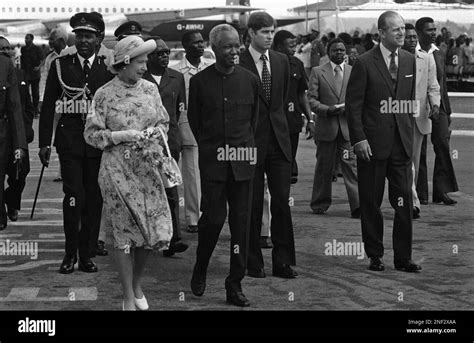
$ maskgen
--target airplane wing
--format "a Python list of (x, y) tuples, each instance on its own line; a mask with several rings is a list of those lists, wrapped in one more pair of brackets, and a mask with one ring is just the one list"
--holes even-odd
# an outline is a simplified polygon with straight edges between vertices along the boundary
[(216, 15), (231, 14), (251, 11), (264, 10), (261, 8), (257, 8), (246, 6), (232, 6), (209, 7), (186, 9), (179, 9), (165, 10), (146, 12), (141, 12), (125, 14), (128, 20), (133, 20), (138, 22), (141, 24), (144, 31), (150, 31), (157, 25), (163, 22), (177, 21), (179, 20), (204, 17)]

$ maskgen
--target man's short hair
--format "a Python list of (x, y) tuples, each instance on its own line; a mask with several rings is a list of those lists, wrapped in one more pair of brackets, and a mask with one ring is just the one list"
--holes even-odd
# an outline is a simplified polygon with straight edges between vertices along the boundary
[(49, 38), (55, 38), (55, 40), (63, 39), (64, 42), (67, 42), (68, 38), (68, 34), (66, 30), (64, 28), (60, 27), (55, 27), (57, 28), (52, 29), (50, 33)]
[(187, 45), (187, 44), (190, 40), (193, 35), (197, 34), (201, 34), (201, 31), (197, 30), (190, 30), (188, 31), (187, 31), (183, 34), (181, 42), (183, 47)]
[(238, 33), (235, 28), (228, 24), (220, 24), (211, 29), (211, 30), (209, 34), (209, 40), (212, 47), (217, 47), (219, 44), (220, 39), (221, 35), (224, 31), (232, 32), (236, 34), (238, 37)]
[(275, 20), (272, 16), (265, 12), (261, 11), (257, 12), (253, 12), (250, 16), (248, 20), (247, 27), (252, 30), (257, 31), (263, 28), (264, 27), (277, 26), (277, 24)]
[(30, 33), (28, 33), (24, 36), (26, 37), (30, 37), (33, 41), (34, 38), (34, 35)]
[(328, 55), (330, 50), (330, 49), (333, 44), (337, 43), (341, 43), (346, 47), (345, 43), (344, 42), (341, 38), (335, 38), (331, 40), (330, 40), (327, 45), (327, 49)]
[(393, 11), (386, 11), (379, 16), (378, 21), (378, 29), (380, 30), (384, 30), (387, 28), (386, 19), (386, 18), (391, 17), (402, 17), (397, 12)]
[(415, 26), (416, 30), (420, 32), (423, 31), (424, 28), (426, 23), (434, 23), (434, 20), (430, 17), (422, 17), (416, 21)]
[(290, 32), (286, 30), (280, 30), (275, 34), (273, 42), (275, 48), (276, 48), (282, 45), (286, 39), (295, 39), (296, 37)]
[(406, 23), (405, 26), (405, 30), (416, 30), (414, 25), (410, 23)]

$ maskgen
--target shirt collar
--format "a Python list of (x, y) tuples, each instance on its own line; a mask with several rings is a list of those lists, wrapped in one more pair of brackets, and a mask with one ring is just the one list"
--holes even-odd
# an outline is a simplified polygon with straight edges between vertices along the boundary
[[(429, 51), (427, 51), (428, 54), (432, 54), (435, 50), (436, 51), (440, 49), (434, 44), (431, 44)], [(418, 41), (416, 48), (416, 51), (424, 51), (421, 47), (421, 46)]]
[[(331, 61), (330, 62), (333, 73), (335, 69), (335, 67), (338, 65)], [(339, 64), (340, 68), (341, 66), (341, 71), (344, 72), (344, 64), (346, 63), (342, 62), (343, 63)]]
[[(262, 54), (257, 51), (250, 45), (249, 48), (249, 52), (251, 55), (256, 65), (260, 60), (260, 58)], [(269, 61), (269, 53), (267, 49), (264, 54), (267, 57), (267, 61)]]
[[(392, 52), (388, 49), (385, 47), (383, 43), (381, 43), (379, 44), (381, 52), (384, 58), (388, 59), (392, 58), (391, 57)], [(398, 55), (398, 47), (395, 53), (396, 58)]]
[[(82, 69), (84, 65), (84, 60), (86, 59), (79, 54), (77, 54), (81, 67)], [(95, 54), (94, 54), (89, 58), (88, 59), (89, 63), (89, 67), (91, 68), (93, 63), (95, 59)]]
[(202, 71), (200, 70), (204, 69), (211, 64), (203, 57), (200, 58), (200, 62), (197, 68), (190, 63), (188, 59), (184, 56), (182, 61), (181, 68), (179, 69), (184, 69)]

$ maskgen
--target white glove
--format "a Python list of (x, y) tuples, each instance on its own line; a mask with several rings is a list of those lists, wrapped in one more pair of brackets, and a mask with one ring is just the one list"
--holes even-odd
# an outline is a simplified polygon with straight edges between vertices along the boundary
[(134, 142), (144, 137), (143, 132), (131, 129), (129, 130), (117, 131), (113, 131), (111, 134), (111, 138), (114, 144), (116, 145), (121, 143)]

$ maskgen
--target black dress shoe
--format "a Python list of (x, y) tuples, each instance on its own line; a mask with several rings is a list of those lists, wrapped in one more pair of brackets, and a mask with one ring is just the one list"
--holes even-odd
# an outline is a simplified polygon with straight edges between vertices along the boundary
[(227, 303), (232, 304), (236, 306), (242, 307), (246, 307), (250, 306), (250, 302), (249, 301), (242, 292), (226, 291), (226, 299)]
[(94, 273), (98, 271), (98, 269), (95, 263), (89, 258), (85, 259), (80, 259), (79, 261), (79, 265), (78, 269), (84, 272), (90, 273)]
[(458, 202), (450, 198), (447, 194), (448, 193), (443, 193), (437, 196), (433, 195), (433, 203), (439, 203), (443, 202), (446, 205), (453, 205), (457, 203)]
[(196, 266), (195, 266), (193, 270), (193, 272), (191, 282), (191, 289), (194, 295), (197, 296), (202, 296), (204, 293), (206, 286), (206, 272), (198, 272)]
[(413, 219), (417, 219), (420, 218), (420, 209), (418, 207), (414, 207), (413, 210)]
[(7, 226), (7, 223), (0, 223), (0, 231), (4, 230)]
[(360, 210), (360, 208), (356, 208), (355, 210), (351, 212), (351, 218), (358, 219), (359, 219), (361, 215)]
[(292, 185), (293, 184), (296, 184), (298, 180), (297, 176), (292, 176), (290, 181)]
[(77, 261), (77, 257), (74, 255), (75, 256), (70, 256), (66, 255), (64, 258), (59, 270), (59, 273), (64, 274), (69, 274), (74, 272), (74, 265)]
[(273, 247), (270, 237), (265, 236), (261, 236), (260, 239), (260, 248), (264, 249), (268, 249)]
[(423, 199), (419, 199), (421, 205), (428, 205), (429, 202), (427, 201), (429, 200)]
[(377, 257), (371, 257), (370, 260), (369, 270), (376, 271), (384, 271), (385, 269), (384, 263), (383, 262), (381, 258)]
[(273, 267), (273, 276), (290, 279), (294, 278), (298, 275), (296, 271), (294, 271), (289, 265), (285, 265), (284, 263), (284, 265), (277, 267)]
[(405, 272), (416, 273), (422, 270), (421, 266), (420, 266), (416, 264), (411, 261), (407, 261), (409, 262), (395, 262), (394, 265), (396, 270), (405, 271)]
[(247, 270), (247, 274), (249, 277), (258, 278), (265, 278), (266, 276), (264, 269), (263, 268), (261, 269), (249, 269)]
[(170, 246), (168, 250), (164, 250), (163, 252), (163, 256), (166, 257), (170, 257), (174, 255), (176, 253), (180, 253), (185, 251), (188, 249), (188, 245), (180, 241), (170, 242)]
[(106, 248), (105, 247), (105, 243), (103, 241), (99, 240), (97, 246), (96, 251), (96, 255), (99, 256), (107, 256), (108, 254), (108, 252)]
[(313, 214), (320, 215), (324, 215), (326, 211), (321, 209), (314, 209), (312, 210)]
[(16, 222), (18, 219), (18, 210), (10, 208), (8, 208), (7, 214), (9, 219), (14, 222)]

